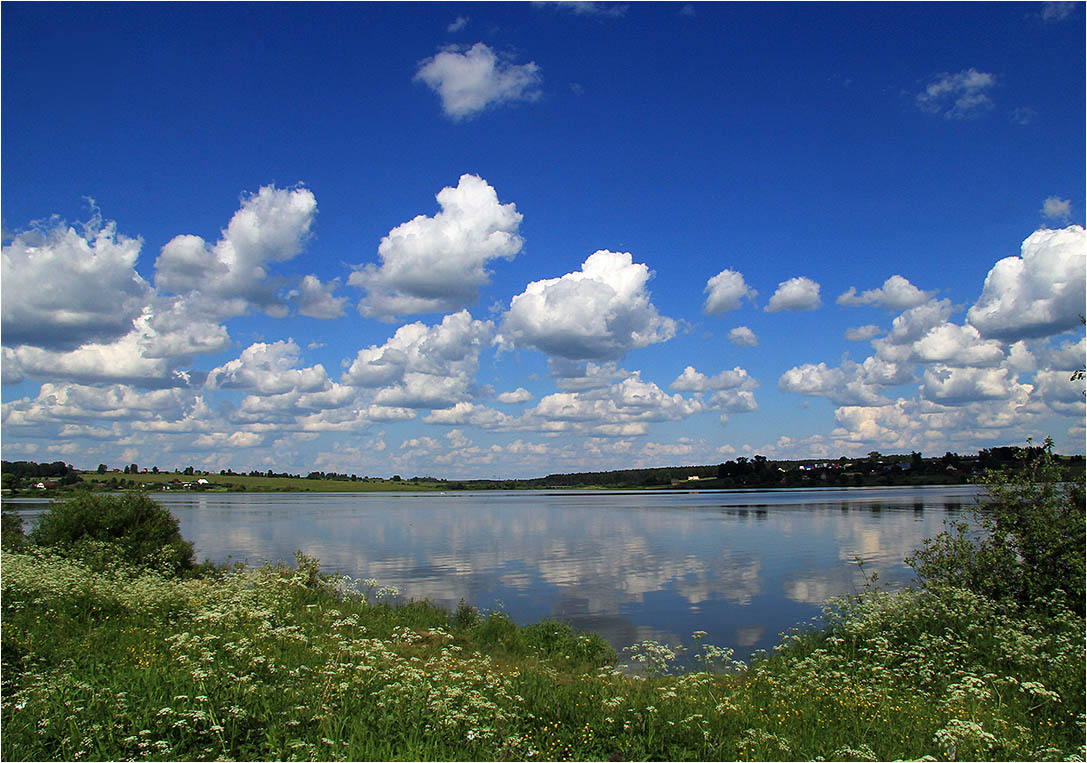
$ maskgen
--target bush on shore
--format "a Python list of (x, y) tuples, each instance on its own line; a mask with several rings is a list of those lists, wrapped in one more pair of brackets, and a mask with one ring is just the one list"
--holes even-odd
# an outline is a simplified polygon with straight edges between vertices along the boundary
[(1029, 609), (1058, 606), (1084, 616), (1087, 599), (1085, 561), (1087, 544), (1084, 484), (1061, 482), (1061, 468), (1052, 455), (1053, 440), (1047, 438), (1039, 453), (1030, 458), (1030, 450), (1020, 452), (1022, 468), (987, 473), (982, 480), (989, 498), (977, 507), (973, 516), (982, 533), (973, 530), (964, 522), (953, 523), (951, 530), (931, 539), (906, 562), (916, 570), (918, 582), (923, 585), (952, 585), (962, 587), (1004, 604)]
[(193, 567), (193, 545), (181, 536), (178, 522), (168, 510), (145, 493), (137, 492), (118, 495), (83, 494), (63, 501), (54, 502), (40, 518), (30, 537), (36, 546), (53, 548), (65, 555), (82, 558), (93, 566), (100, 567), (119, 561), (141, 568), (153, 568), (177, 574)]

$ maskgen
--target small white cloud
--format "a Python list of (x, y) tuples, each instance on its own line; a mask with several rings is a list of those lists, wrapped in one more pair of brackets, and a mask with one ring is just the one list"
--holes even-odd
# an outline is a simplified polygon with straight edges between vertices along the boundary
[(742, 301), (745, 297), (752, 300), (758, 293), (747, 285), (742, 274), (730, 269), (725, 269), (708, 280), (704, 290), (707, 295), (703, 310), (707, 314), (717, 314), (740, 307)]
[(697, 371), (691, 366), (687, 366), (681, 374), (669, 385), (671, 389), (678, 391), (697, 392), (732, 389), (751, 389), (758, 386), (757, 381), (748, 375), (746, 370), (738, 366), (730, 370), (725, 370), (710, 378)]
[(820, 285), (807, 277), (795, 277), (780, 283), (765, 309), (767, 312), (790, 311), (808, 311), (817, 309), (821, 306), (820, 291)]
[(651, 274), (646, 264), (633, 263), (631, 254), (600, 250), (586, 259), (580, 270), (560, 277), (530, 283), (522, 293), (513, 298), (510, 309), (505, 315), (498, 340), (504, 345), (536, 348), (548, 354), (571, 360), (618, 360), (630, 350), (670, 339), (676, 332), (675, 320), (659, 315), (652, 303), (646, 286)]
[(981, 296), (967, 313), (967, 320), (985, 336), (1008, 341), (1054, 335), (1078, 326), (1084, 308), (1087, 274), (1087, 233), (1082, 227), (1074, 225), (1058, 230), (1040, 229), (1023, 242), (1020, 256), (1004, 258), (996, 263), (987, 275)]
[(896, 274), (887, 279), (881, 288), (877, 289), (867, 290), (858, 295), (855, 288), (851, 287), (837, 298), (837, 304), (845, 306), (853, 306), (870, 305), (892, 309), (902, 310), (917, 306), (927, 301), (933, 296), (933, 292), (926, 292), (919, 289), (902, 276)]
[(517, 389), (511, 392), (505, 392), (498, 395), (497, 398), (498, 402), (508, 404), (517, 404), (527, 402), (533, 399), (534, 396), (527, 390), (519, 386)]
[(494, 188), (477, 175), (463, 174), (456, 187), (445, 187), (435, 196), (442, 210), (432, 217), (421, 215), (394, 228), (381, 241), (378, 250), (382, 263), (380, 267), (371, 264), (350, 274), (348, 284), (366, 289), (368, 294), (359, 303), (360, 314), (386, 319), (399, 315), (458, 310), (477, 301), (479, 289), (490, 282), (486, 264), (493, 259), (513, 259), (524, 244), (517, 231), (523, 218), (513, 203), (501, 204)]
[(469, 19), (463, 16), (459, 16), (452, 22), (451, 22), (447, 28), (447, 32), (451, 34), (459, 31), (463, 29), (467, 26)]
[(875, 325), (864, 325), (866, 326), (855, 327), (847, 329), (843, 337), (849, 341), (867, 341), (882, 333), (880, 327)]
[(557, 387), (563, 391), (584, 391), (606, 387), (618, 380), (630, 377), (630, 372), (620, 367), (613, 361), (602, 363), (580, 363), (555, 356), (548, 358), (548, 365)]
[(1055, 196), (1051, 196), (1046, 199), (1041, 210), (1042, 214), (1049, 219), (1058, 222), (1067, 222), (1071, 217), (1071, 200), (1063, 200)]
[(1041, 17), (1044, 22), (1051, 22), (1060, 21), (1069, 18), (1073, 12), (1077, 3), (1071, 2), (1042, 2), (1042, 8)]
[(730, 343), (736, 346), (754, 347), (758, 345), (758, 339), (754, 332), (746, 326), (740, 326), (730, 330), (728, 336)]
[(603, 2), (593, 2), (586, 0), (558, 0), (551, 5), (563, 10), (571, 12), (577, 15), (585, 15), (617, 18), (625, 16), (628, 10), (628, 4), (607, 1)]
[(533, 62), (517, 65), (501, 60), (485, 43), (479, 42), (469, 48), (451, 47), (420, 63), (415, 79), (422, 81), (441, 97), (444, 113), (454, 120), (471, 118), (490, 106), (509, 102), (534, 100), (540, 97), (539, 85), (541, 78), (538, 66)]
[(923, 111), (936, 114), (941, 114), (948, 119), (966, 119), (975, 117), (992, 108), (993, 104), (987, 93), (996, 83), (995, 77), (991, 74), (971, 68), (954, 74), (944, 73), (936, 76), (916, 98), (917, 105)]

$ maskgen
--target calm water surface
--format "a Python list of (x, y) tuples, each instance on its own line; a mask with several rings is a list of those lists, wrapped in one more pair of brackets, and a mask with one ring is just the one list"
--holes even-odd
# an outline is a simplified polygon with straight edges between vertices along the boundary
[[(618, 649), (646, 638), (691, 647), (693, 630), (707, 630), (706, 642), (734, 648), (740, 658), (775, 645), (781, 632), (816, 617), (825, 598), (859, 591), (865, 581), (854, 559), (862, 558), (865, 572), (897, 587), (909, 582), (912, 572), (902, 561), (921, 543), (974, 504), (975, 486), (836, 489), (735, 492), (464, 492), (412, 494), (156, 494), (179, 520), (184, 537), (194, 542), (198, 559), (291, 563), (296, 549), (321, 560), (322, 570), (396, 586), (403, 596), (454, 606), (462, 599), (484, 610), (501, 608), (521, 624), (551, 617), (600, 633)], [(44, 504), (11, 503), (31, 522)]]

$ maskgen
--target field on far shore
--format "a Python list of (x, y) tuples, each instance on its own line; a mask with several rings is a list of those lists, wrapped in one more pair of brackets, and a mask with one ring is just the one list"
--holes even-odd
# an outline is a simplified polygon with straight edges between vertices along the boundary
[[(189, 475), (177, 472), (141, 473), (135, 475), (112, 472), (101, 474), (92, 471), (79, 473), (82, 481), (105, 488), (110, 485), (112, 478), (116, 478), (121, 488), (146, 485), (149, 490), (171, 489), (176, 490), (279, 492), (366, 492), (389, 491), (429, 491), (449, 489), (449, 483), (433, 480), (421, 479), (395, 480), (376, 477), (361, 477), (356, 480), (331, 479), (309, 479), (304, 477), (268, 476), (254, 476), (238, 474), (196, 473)], [(208, 485), (197, 485), (199, 479), (207, 479)]]

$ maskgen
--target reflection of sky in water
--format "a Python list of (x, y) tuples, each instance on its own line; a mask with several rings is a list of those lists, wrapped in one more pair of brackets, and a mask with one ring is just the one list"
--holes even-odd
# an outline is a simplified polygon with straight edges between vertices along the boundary
[[(691, 646), (690, 633), (707, 630), (706, 642), (735, 648), (739, 658), (773, 646), (779, 633), (817, 616), (823, 599), (857, 591), (865, 583), (853, 559), (863, 558), (865, 572), (895, 586), (908, 581), (912, 573), (901, 561), (925, 539), (941, 532), (946, 518), (973, 504), (974, 487), (678, 493), (593, 493), (502, 492), (426, 494), (171, 494), (158, 496), (179, 519), (183, 535), (194, 542), (200, 560), (292, 561), (296, 549), (321, 560), (323, 570), (397, 586), (403, 595), (454, 607), (461, 598), (483, 609), (502, 608), (520, 623), (553, 617), (600, 633), (618, 648), (647, 638)], [(25, 505), (28, 519), (39, 512)]]

